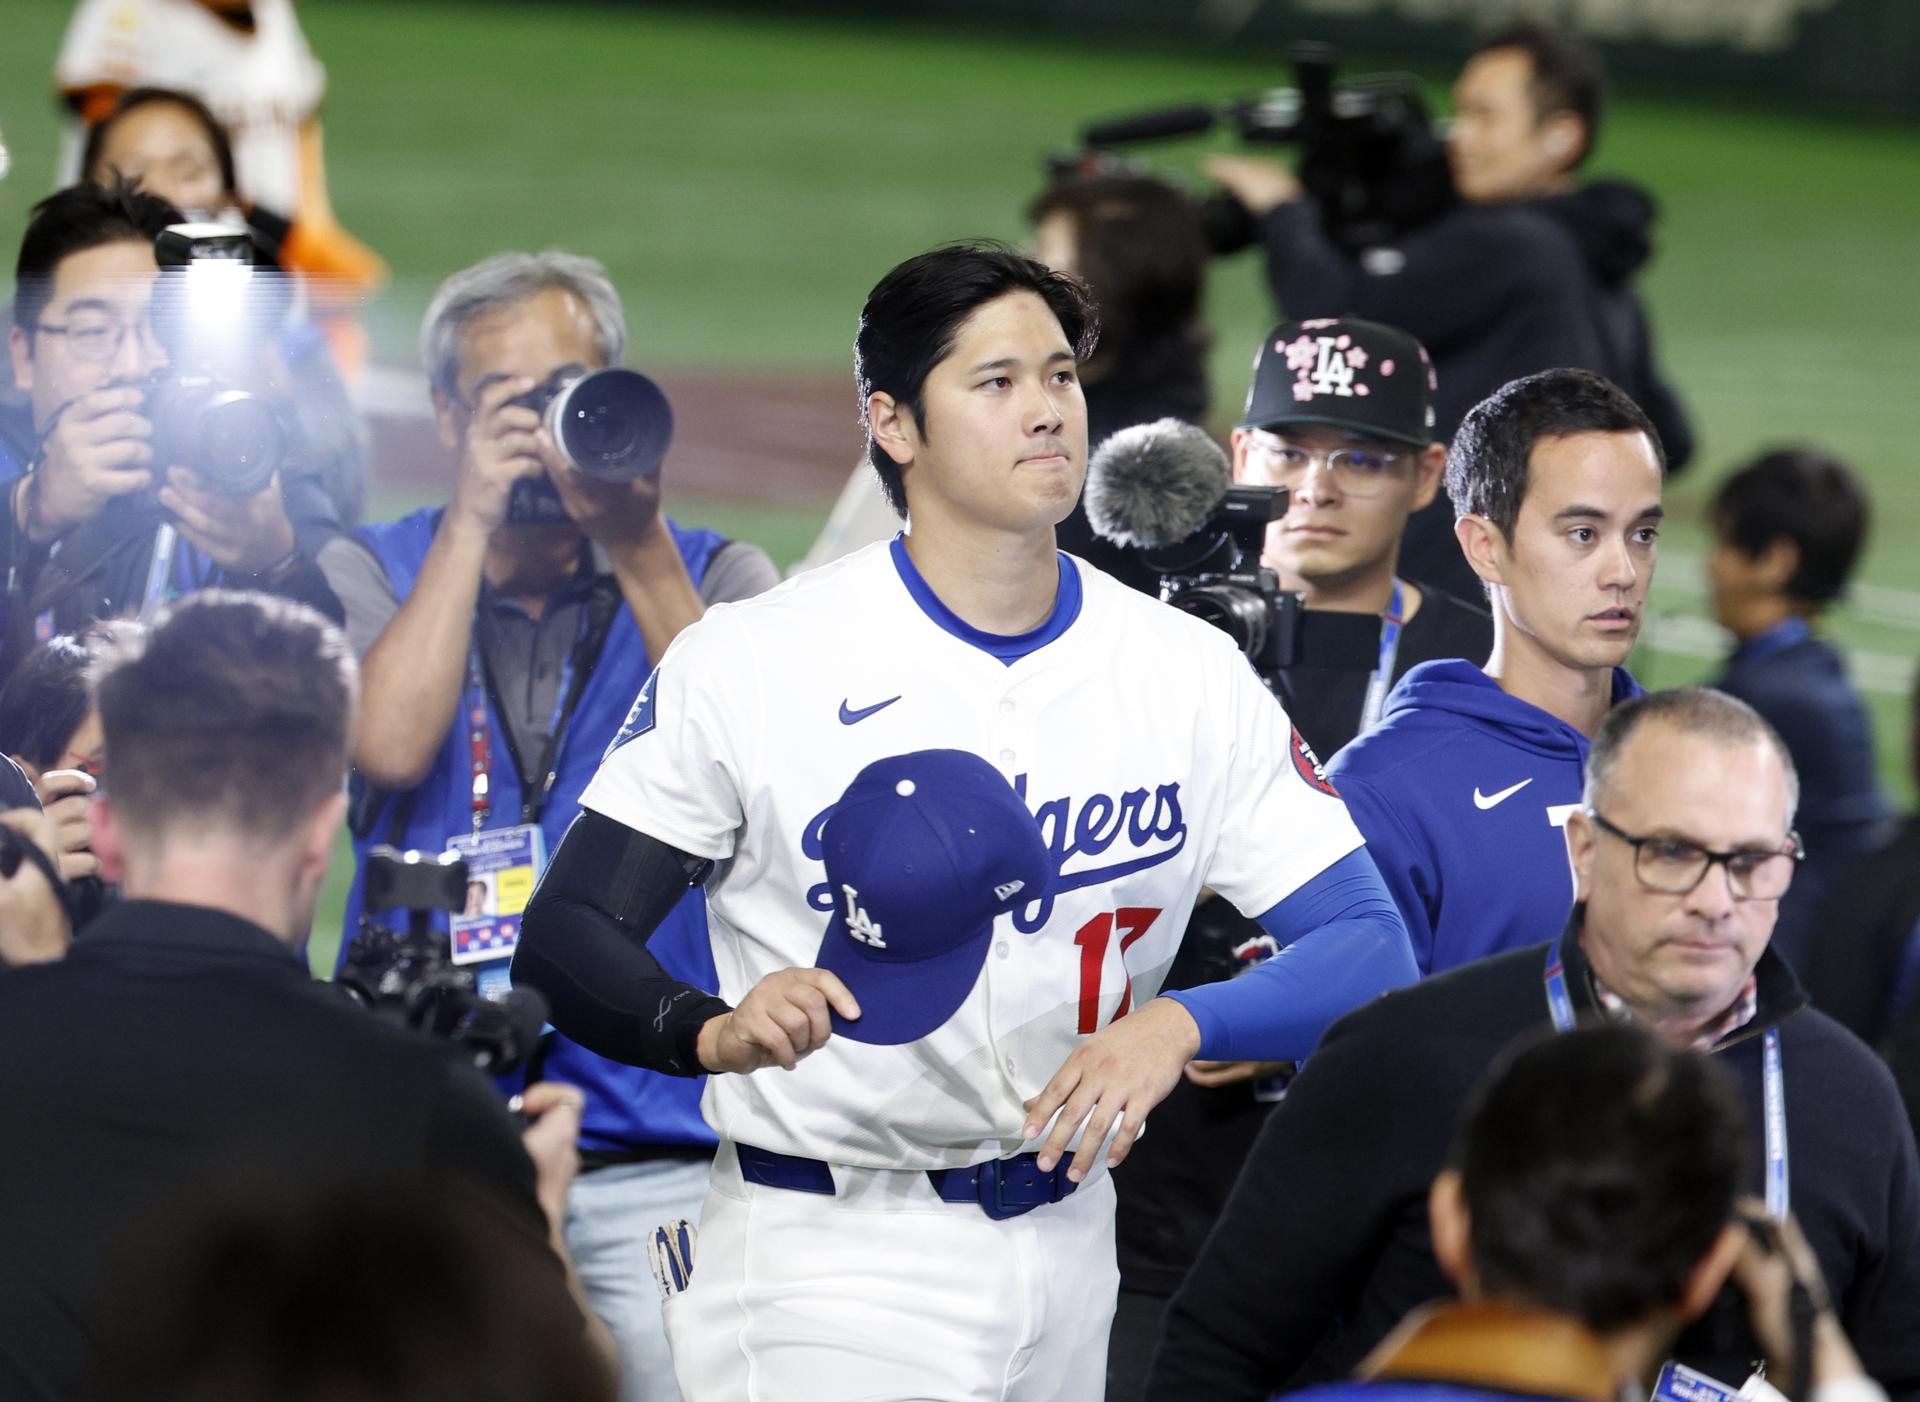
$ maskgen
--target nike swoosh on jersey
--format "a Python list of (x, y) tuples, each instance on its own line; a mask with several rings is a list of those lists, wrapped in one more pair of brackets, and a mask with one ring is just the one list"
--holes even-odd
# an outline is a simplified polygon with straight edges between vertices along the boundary
[(1483, 794), (1476, 784), (1473, 794), (1473, 800), (1477, 808), (1484, 811), (1492, 809), (1531, 783), (1531, 777), (1490, 795)]
[(884, 709), (900, 699), (900, 694), (876, 704), (856, 710), (852, 709), (844, 699), (839, 708), (839, 720), (844, 725), (853, 725)]

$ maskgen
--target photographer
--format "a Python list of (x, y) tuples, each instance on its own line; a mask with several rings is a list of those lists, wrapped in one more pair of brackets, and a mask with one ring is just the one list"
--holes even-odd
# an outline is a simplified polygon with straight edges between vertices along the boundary
[[(1730, 1274), (1747, 1296), (1749, 1313), (1767, 1356), (1767, 1380), (1796, 1399), (1885, 1398), (1864, 1373), (1825, 1297), (1818, 1268), (1791, 1218), (1771, 1224), (1758, 1204), (1737, 1203), (1745, 1115), (1731, 1081), (1708, 1059), (1671, 1049), (1631, 1026), (1614, 1024), (1539, 1040), (1501, 1063), (1475, 1092), (1448, 1164), (1428, 1193), (1427, 1210), (1437, 1262), (1463, 1298), (1413, 1313), (1362, 1365), (1355, 1379), (1295, 1394), (1306, 1402), (1382, 1402), (1414, 1392), (1438, 1402), (1492, 1402), (1514, 1396), (1590, 1400), (1675, 1391), (1662, 1366), (1682, 1328), (1704, 1312)], [(1794, 1287), (1816, 1312), (1804, 1339), (1795, 1337)]]
[(35, 639), (76, 630), (95, 619), (148, 610), (172, 597), (216, 584), (265, 588), (338, 616), (338, 606), (308, 554), (298, 546), (277, 475), (247, 496), (222, 491), (191, 463), (155, 461), (152, 375), (168, 364), (168, 352), (156, 338), (152, 312), (159, 271), (154, 240), (180, 217), (170, 204), (136, 191), (81, 185), (59, 192), (37, 206), (21, 246), (10, 346), (16, 382), (30, 399), (39, 452), (23, 475), (5, 484), (8, 519), (0, 533), (0, 575), (5, 585), (4, 641), (0, 643), (0, 675), (18, 663)]
[[(450, 928), (454, 961), (476, 968), (483, 992), (505, 987), (525, 898), (578, 810), (578, 798), (667, 645), (710, 604), (752, 596), (777, 581), (771, 561), (759, 549), (673, 522), (663, 513), (657, 463), (620, 481), (593, 476), (570, 460), (541, 409), (580, 373), (617, 365), (625, 349), (624, 310), (601, 265), (577, 255), (504, 253), (449, 277), (427, 310), (421, 339), (442, 440), (460, 459), (451, 502), (332, 541), (320, 558), (347, 610), (349, 636), (364, 659), (366, 700), (353, 751), (363, 786), (354, 821), (359, 871), (347, 911), (347, 959), (362, 907), (366, 855), (372, 844), (468, 854), (470, 876), (488, 876), (492, 895)], [(698, 1111), (701, 1082), (614, 1064), (555, 1034), (542, 1052), (547, 1072), (591, 1092), (582, 1143), (585, 1169), (573, 1196), (567, 1238), (591, 1301), (619, 1339), (626, 1399), (673, 1396), (655, 1284), (640, 1241), (661, 1220), (698, 1217), (716, 1139)], [(683, 978), (714, 986), (703, 899), (689, 892), (654, 941)]]
[[(1448, 442), (1465, 411), (1505, 382), (1557, 366), (1591, 369), (1619, 383), (1654, 422), (1673, 468), (1685, 466), (1694, 443), (1686, 414), (1654, 364), (1646, 316), (1631, 283), (1651, 253), (1652, 198), (1636, 186), (1609, 179), (1576, 186), (1576, 173), (1598, 139), (1606, 79), (1598, 54), (1571, 38), (1528, 23), (1494, 33), (1478, 46), (1456, 82), (1447, 156), (1461, 203), (1408, 233), (1397, 245), (1352, 255), (1328, 238), (1321, 212), (1291, 172), (1271, 162), (1226, 155), (1212, 157), (1205, 168), (1262, 222), (1270, 287), (1287, 317), (1301, 319), (1352, 314), (1404, 328), (1428, 347), (1439, 373), (1437, 438)], [(1438, 504), (1415, 517), (1407, 539), (1406, 566), (1414, 574), (1469, 597), (1474, 583), (1452, 538), (1450, 515)]]
[[(1792, 829), (1798, 782), (1782, 741), (1744, 702), (1696, 687), (1642, 697), (1611, 710), (1594, 739), (1580, 805), (1567, 819), (1566, 839), (1577, 884), (1575, 903), (1557, 940), (1495, 955), (1386, 996), (1332, 1028), (1265, 1125), (1219, 1223), (1174, 1301), (1147, 1395), (1152, 1398), (1265, 1399), (1276, 1386), (1343, 1376), (1411, 1310), (1448, 1292), (1427, 1221), (1428, 1188), (1445, 1163), (1459, 1109), (1486, 1068), (1519, 1037), (1588, 1021), (1633, 1021), (1675, 1048), (1707, 1051), (1737, 1079), (1747, 1111), (1747, 1183), (1777, 1219), (1790, 1209), (1804, 1230), (1840, 1320), (1870, 1372), (1898, 1399), (1920, 1394), (1920, 1169), (1891, 1075), (1867, 1047), (1816, 1009), (1768, 942), (1799, 851)], [(1675, 1358), (1736, 1389), (1760, 1348), (1725, 1302), (1675, 1347)], [(1482, 881), (1502, 880), (1501, 853), (1487, 849)]]
[(450, 1048), (372, 1017), (308, 974), (303, 949), (342, 817), (356, 678), (343, 636), (310, 608), (268, 597), (207, 591), (169, 607), (98, 679), (95, 690), (113, 766), (113, 793), (93, 800), (94, 850), (126, 898), (98, 919), (66, 958), (0, 976), (0, 1108), (13, 1148), (0, 1163), (0, 1394), (41, 1398), (81, 1396), (99, 1344), (108, 1253), (140, 1219), (160, 1214), (214, 1171), (279, 1183), (417, 1176), (446, 1187), (456, 1177), (500, 1198), (504, 1212), (535, 1244), (549, 1239), (548, 1188), (563, 1184), (581, 1093), (552, 1086), (528, 1106), (543, 1111), (524, 1142), (486, 1082)]
[(304, 472), (318, 480), (343, 527), (360, 523), (367, 489), (367, 433), (349, 398), (325, 335), (308, 314), (331, 288), (327, 268), (301, 269), (314, 241), (307, 231), (275, 211), (243, 200), (237, 192), (236, 164), (229, 132), (202, 101), (186, 93), (160, 88), (138, 88), (123, 94), (87, 131), (82, 160), (83, 179), (104, 187), (121, 178), (172, 204), (193, 218), (246, 226), (275, 292), (274, 323), (259, 338), (259, 381), (279, 405), (298, 444), (297, 458)]

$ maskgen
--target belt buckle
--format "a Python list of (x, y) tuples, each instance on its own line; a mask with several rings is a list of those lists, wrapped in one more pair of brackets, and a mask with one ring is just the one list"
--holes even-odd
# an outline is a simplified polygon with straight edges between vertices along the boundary
[[(1074, 1185), (1064, 1181), (1064, 1163), (1050, 1173), (1041, 1173), (1034, 1155), (1028, 1154), (1009, 1159), (994, 1159), (978, 1166), (975, 1171), (976, 1198), (984, 1214), (991, 1220), (1005, 1220), (1022, 1215), (1042, 1205), (1059, 1202)], [(1037, 1188), (1045, 1180), (1044, 1197), (1036, 1193), (1031, 1201), (1008, 1203), (1006, 1193), (1010, 1168)]]

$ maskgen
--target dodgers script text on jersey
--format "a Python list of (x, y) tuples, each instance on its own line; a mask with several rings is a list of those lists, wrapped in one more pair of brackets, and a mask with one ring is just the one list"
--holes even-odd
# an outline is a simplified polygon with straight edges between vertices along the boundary
[(948, 1023), (918, 1043), (880, 1047), (837, 1037), (790, 1072), (711, 1078), (704, 1109), (722, 1137), (841, 1164), (886, 1168), (954, 1167), (1022, 1150), (1023, 1102), (1044, 1086), (1078, 1041), (1157, 993), (1203, 886), (1250, 913), (1262, 913), (1362, 842), (1342, 803), (1294, 761), (1295, 738), (1284, 712), (1224, 635), (1073, 560), (1080, 607), (1045, 644), (1007, 664), (962, 635), (956, 621), (910, 589), (891, 548), (878, 544), (745, 603), (716, 606), (669, 649), (627, 729), (581, 801), (614, 820), (718, 864), (707, 888), (720, 995), (735, 1003), (769, 972), (816, 962), (833, 899), (819, 857), (822, 816), (862, 767), (882, 757), (933, 748), (965, 749), (994, 763), (1034, 813), (1061, 877), (1051, 895), (1000, 917), (980, 981)]

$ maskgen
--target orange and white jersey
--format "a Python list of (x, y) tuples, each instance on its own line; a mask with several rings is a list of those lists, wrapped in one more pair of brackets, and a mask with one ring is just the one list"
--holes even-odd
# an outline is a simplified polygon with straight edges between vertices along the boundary
[[(302, 215), (303, 195), (315, 189), (319, 172), (303, 168), (317, 153), (302, 141), (302, 126), (317, 114), (325, 88), (325, 74), (300, 29), (292, 0), (252, 0), (250, 27), (235, 22), (201, 0), (78, 0), (55, 66), (55, 84), (86, 122), (97, 120), (120, 92), (144, 85), (184, 91), (200, 98), (228, 128), (233, 145), (240, 195), (290, 219)], [(61, 171), (63, 185), (78, 180), (82, 127), (68, 133)]]

